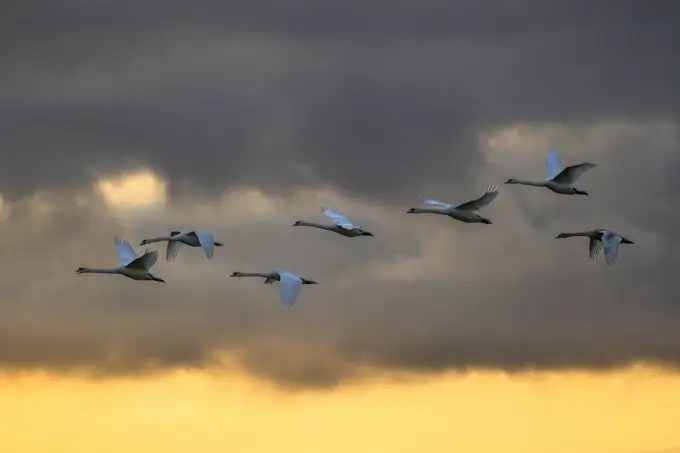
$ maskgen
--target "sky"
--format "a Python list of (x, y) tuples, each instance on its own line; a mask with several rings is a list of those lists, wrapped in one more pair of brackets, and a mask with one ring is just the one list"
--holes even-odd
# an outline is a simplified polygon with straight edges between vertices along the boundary
[[(87, 451), (184, 451), (192, 444), (206, 451), (318, 451), (380, 451), (485, 452), (674, 453), (680, 444), (673, 422), (680, 414), (680, 315), (676, 237), (680, 218), (674, 206), (679, 194), (680, 9), (668, 0), (650, 4), (628, 1), (504, 1), (332, 2), (328, 0), (160, 2), (156, 0), (49, 3), (29, 0), (10, 7), (0, 18), (0, 260), (0, 422), (13, 434), (0, 438), (2, 452)], [(114, 234), (134, 244), (176, 229), (204, 229), (226, 245), (208, 262), (199, 250), (184, 248), (174, 262), (165, 262), (163, 245), (154, 272), (168, 283), (140, 282), (117, 276), (74, 275), (75, 268), (116, 266)], [(566, 165), (599, 160), (577, 185), (590, 196), (560, 196), (547, 190), (502, 184), (509, 178), (543, 179), (545, 152), (554, 146)], [(500, 186), (500, 196), (481, 212), (493, 225), (466, 224), (442, 217), (405, 215), (421, 195), (457, 204), (479, 197), (489, 183)], [(261, 272), (286, 268), (321, 284), (304, 288), (293, 310), (280, 306), (277, 288), (256, 279), (227, 279), (233, 271)], [(622, 246), (616, 266), (588, 259), (587, 239), (555, 239), (557, 233), (610, 228), (636, 243)], [(352, 238), (292, 225), (297, 219), (322, 223), (321, 204), (337, 208), (375, 236)]]

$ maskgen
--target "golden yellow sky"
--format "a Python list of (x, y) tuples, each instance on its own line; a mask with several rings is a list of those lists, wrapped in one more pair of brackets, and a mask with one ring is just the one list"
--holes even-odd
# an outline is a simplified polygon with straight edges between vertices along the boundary
[(330, 390), (305, 393), (286, 393), (240, 375), (211, 375), (199, 372), (179, 372), (162, 377), (102, 381), (52, 377), (42, 374), (0, 377), (0, 451), (7, 453), (69, 453), (80, 452), (114, 453), (236, 452), (372, 452), (545, 453), (633, 453), (680, 446), (680, 375), (641, 367), (607, 374), (560, 373), (514, 376), (495, 373), (452, 374), (401, 382), (382, 380)]

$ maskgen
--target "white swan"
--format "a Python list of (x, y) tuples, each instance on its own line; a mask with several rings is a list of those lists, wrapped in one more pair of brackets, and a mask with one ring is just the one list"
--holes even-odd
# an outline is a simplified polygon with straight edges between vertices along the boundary
[(185, 245), (193, 247), (202, 247), (205, 254), (208, 259), (212, 259), (215, 251), (215, 247), (223, 247), (222, 243), (214, 241), (213, 235), (203, 231), (193, 230), (191, 231), (172, 231), (169, 236), (160, 237), (143, 240), (140, 245), (146, 245), (152, 243), (167, 241), (166, 256), (166, 260), (170, 261), (174, 260), (181, 246)]
[(499, 190), (497, 186), (488, 186), (485, 193), (479, 198), (462, 204), (458, 206), (431, 199), (424, 199), (422, 203), (439, 207), (439, 209), (425, 208), (411, 208), (407, 213), (415, 214), (424, 213), (429, 213), (445, 215), (465, 223), (478, 223), (489, 224), (493, 223), (489, 219), (481, 217), (477, 211), (491, 203), (497, 197)]
[(585, 237), (589, 237), (589, 255), (590, 259), (594, 259), (598, 257), (600, 253), (604, 249), (605, 260), (610, 267), (615, 263), (618, 256), (618, 250), (619, 244), (634, 244), (634, 242), (627, 239), (618, 234), (606, 229), (597, 229), (588, 231), (571, 233), (560, 233), (555, 238)]
[(577, 189), (573, 185), (578, 178), (588, 170), (598, 165), (597, 161), (587, 162), (571, 166), (565, 168), (557, 151), (552, 148), (548, 150), (545, 160), (546, 170), (546, 179), (539, 181), (531, 181), (521, 180), (514, 178), (508, 179), (505, 184), (516, 184), (541, 187), (545, 187), (558, 194), (572, 195), (576, 194), (581, 195), (588, 195), (587, 192)]
[(147, 249), (143, 255), (138, 256), (128, 242), (115, 236), (114, 241), (116, 251), (120, 259), (120, 263), (118, 267), (110, 268), (88, 268), (84, 267), (78, 268), (75, 272), (78, 274), (91, 273), (114, 274), (119, 274), (135, 280), (150, 280), (165, 283), (165, 281), (149, 272), (150, 268), (157, 262), (158, 256), (158, 252)]
[[(610, 231), (605, 231), (603, 235), (602, 240), (604, 246), (604, 250), (605, 260), (609, 266), (613, 266), (618, 258), (619, 245), (623, 242), (623, 237), (617, 234)], [(625, 243), (633, 243), (629, 241)]]
[(305, 226), (317, 228), (335, 232), (346, 237), (373, 236), (373, 234), (364, 230), (352, 222), (344, 215), (331, 207), (321, 206), (321, 212), (332, 221), (333, 225), (326, 225), (302, 221), (296, 221), (292, 226)]
[(264, 284), (270, 284), (276, 281), (280, 281), (280, 296), (282, 304), (286, 307), (292, 307), (295, 303), (300, 291), (301, 285), (306, 284), (318, 284), (317, 282), (305, 279), (290, 271), (282, 270), (278, 270), (265, 273), (258, 273), (236, 272), (232, 273), (230, 277), (260, 277), (265, 278)]

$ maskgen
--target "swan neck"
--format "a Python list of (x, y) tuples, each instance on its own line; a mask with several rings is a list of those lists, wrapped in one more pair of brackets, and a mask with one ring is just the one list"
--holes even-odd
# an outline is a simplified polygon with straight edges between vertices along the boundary
[(442, 211), (442, 209), (432, 208), (413, 208), (412, 213), (436, 213), (434, 214), (441, 213)]
[(168, 237), (158, 237), (156, 238), (146, 239), (144, 242), (145, 244), (161, 242), (165, 241), (169, 241), (172, 239)]
[(84, 268), (81, 273), (91, 273), (110, 274), (114, 274), (119, 273), (117, 268)]
[(566, 237), (588, 237), (592, 236), (588, 233), (586, 232), (577, 232), (573, 233), (563, 233), (563, 236)]
[(326, 225), (303, 221), (299, 221), (298, 225), (300, 226), (304, 226), (317, 228), (329, 230), (333, 228), (333, 227)]
[(545, 181), (536, 181), (520, 180), (516, 180), (516, 184), (531, 186), (533, 186), (542, 187), (546, 185)]
[(258, 277), (267, 278), (271, 277), (271, 275), (262, 273), (240, 272), (238, 276), (241, 277)]

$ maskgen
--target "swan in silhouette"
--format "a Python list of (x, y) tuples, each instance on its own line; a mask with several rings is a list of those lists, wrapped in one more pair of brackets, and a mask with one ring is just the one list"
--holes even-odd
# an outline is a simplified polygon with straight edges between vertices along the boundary
[(590, 259), (594, 259), (598, 257), (600, 253), (604, 250), (605, 254), (605, 260), (610, 267), (614, 264), (618, 256), (618, 250), (619, 244), (634, 244), (634, 242), (627, 239), (618, 234), (606, 229), (597, 229), (588, 231), (571, 233), (561, 233), (556, 236), (557, 239), (573, 237), (589, 237), (589, 255)]
[(90, 273), (113, 274), (119, 274), (134, 280), (150, 280), (165, 283), (164, 280), (154, 275), (150, 272), (150, 268), (157, 262), (158, 256), (158, 252), (147, 249), (143, 255), (138, 256), (128, 242), (117, 237), (114, 237), (115, 248), (120, 260), (119, 266), (111, 268), (88, 268), (84, 267), (78, 268), (75, 272), (78, 274)]
[(545, 187), (554, 192), (559, 194), (572, 195), (588, 195), (588, 193), (572, 186), (582, 174), (598, 165), (598, 161), (592, 161), (570, 166), (565, 168), (557, 151), (552, 148), (548, 150), (545, 160), (546, 170), (546, 179), (539, 181), (529, 181), (512, 178), (507, 180), (505, 184), (516, 184), (541, 187)]
[(332, 225), (327, 225), (314, 223), (303, 221), (296, 221), (292, 226), (305, 226), (317, 228), (335, 232), (346, 237), (373, 236), (373, 234), (362, 229), (343, 214), (332, 208), (324, 206), (321, 206), (321, 212), (332, 221)]
[(215, 251), (215, 247), (223, 247), (222, 243), (214, 241), (213, 235), (203, 231), (194, 230), (190, 231), (171, 231), (170, 236), (156, 237), (158, 238), (144, 239), (139, 246), (159, 242), (167, 241), (166, 256), (166, 261), (173, 261), (177, 255), (179, 250), (182, 245), (186, 245), (192, 247), (202, 247), (205, 254), (208, 259), (212, 259)]
[(493, 224), (490, 220), (481, 216), (477, 211), (491, 203), (497, 197), (499, 190), (496, 186), (491, 185), (487, 187), (485, 194), (479, 198), (462, 204), (458, 206), (431, 199), (424, 199), (423, 203), (429, 205), (439, 207), (437, 208), (412, 208), (406, 213), (414, 214), (429, 213), (445, 215), (465, 223), (474, 223)]
[(290, 271), (284, 270), (276, 270), (271, 272), (263, 273), (233, 272), (229, 277), (260, 277), (265, 279), (264, 284), (271, 284), (275, 281), (280, 281), (280, 296), (282, 304), (286, 307), (292, 307), (296, 301), (300, 291), (301, 285), (306, 284), (318, 284), (317, 282), (303, 278)]

